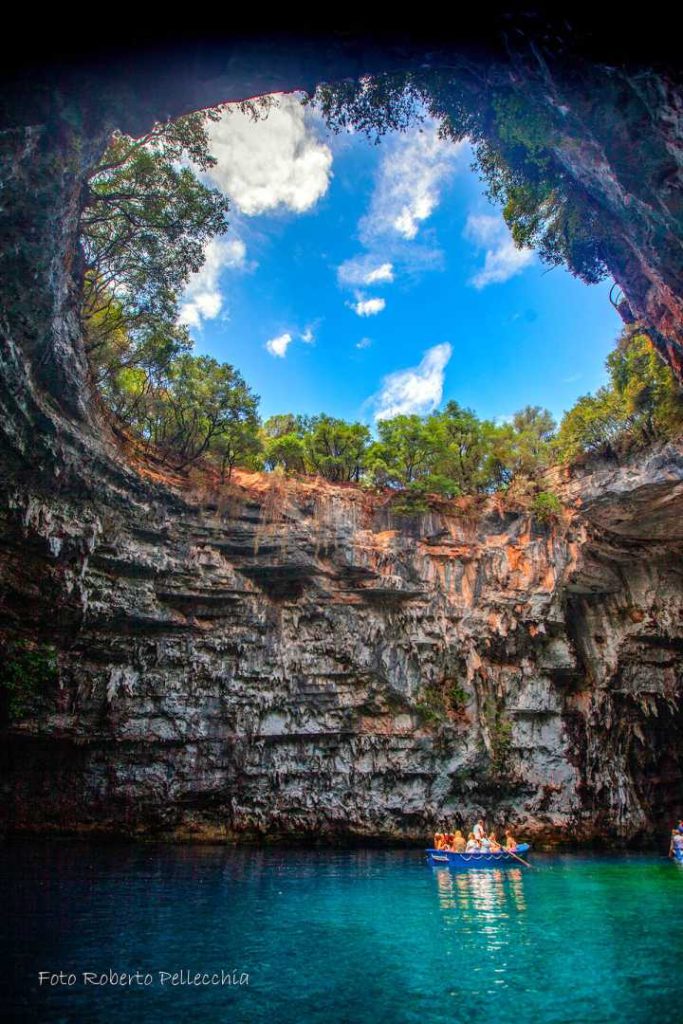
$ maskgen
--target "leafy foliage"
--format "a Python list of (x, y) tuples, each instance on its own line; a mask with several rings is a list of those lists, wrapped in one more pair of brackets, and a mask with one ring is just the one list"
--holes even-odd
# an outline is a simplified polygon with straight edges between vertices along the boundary
[(363, 424), (347, 422), (327, 416), (303, 417), (288, 413), (272, 417), (263, 425), (264, 461), (268, 470), (278, 466), (286, 471), (318, 474), (333, 482), (361, 481), (376, 487), (386, 487), (406, 492), (391, 507), (398, 514), (412, 514), (426, 510), (425, 494), (437, 494), (447, 498), (472, 493), (486, 493), (508, 484), (518, 473), (534, 479), (549, 460), (554, 421), (548, 412), (537, 407), (528, 407), (516, 414), (511, 423), (499, 425), (477, 417), (475, 413), (451, 400), (442, 411), (425, 416), (401, 415), (379, 421), (376, 440), (372, 440), (369, 429)]
[(646, 333), (636, 327), (625, 329), (616, 348), (605, 361), (610, 382), (592, 395), (582, 396), (562, 420), (556, 444), (557, 453), (561, 460), (568, 462), (586, 453), (611, 454), (634, 447), (642, 447), (657, 441), (678, 436), (683, 428), (683, 395), (671, 371), (660, 358)]
[(533, 497), (531, 508), (533, 515), (541, 522), (548, 523), (558, 519), (562, 511), (562, 504), (557, 495), (549, 491), (540, 491)]
[(398, 416), (378, 423), (379, 440), (368, 450), (366, 469), (377, 485), (408, 488), (415, 493), (435, 493), (447, 497), (476, 493), (486, 493), (509, 484), (517, 473), (534, 478), (550, 459), (550, 440), (555, 425), (550, 413), (537, 407), (528, 407), (516, 414), (511, 424), (499, 424), (479, 419), (472, 410), (464, 409), (456, 401), (450, 401), (443, 411), (426, 416)]
[(123, 323), (130, 332), (159, 330), (175, 323), (177, 311), (177, 294), (192, 273), (203, 265), (205, 242), (227, 229), (228, 200), (217, 190), (203, 184), (187, 161), (204, 171), (216, 162), (208, 151), (208, 123), (221, 115), (215, 109), (156, 124), (147, 134), (137, 140), (116, 132), (105, 154), (90, 176), (81, 223), (87, 285), (83, 312), (86, 320), (107, 310), (113, 298), (117, 303), (115, 325)]
[(25, 717), (35, 710), (41, 698), (57, 682), (57, 657), (55, 649), (51, 646), (35, 644), (27, 641), (16, 641), (6, 645), (3, 651), (2, 667), (0, 671), (0, 694), (4, 708), (4, 717), (11, 722)]
[(509, 778), (513, 773), (511, 763), (511, 756), (513, 749), (513, 725), (507, 714), (504, 706), (492, 694), (487, 693), (484, 699), (482, 710), (488, 733), (490, 746), (490, 758), (489, 767), (492, 778), (502, 780)]
[(332, 482), (358, 482), (364, 469), (370, 437), (369, 427), (359, 423), (351, 423), (322, 413), (312, 417), (297, 416), (288, 413), (272, 417), (264, 424), (264, 457), (266, 466), (271, 469), (281, 467), (287, 472), (301, 472), (319, 475)]
[(176, 468), (183, 468), (204, 456), (210, 457), (219, 465), (222, 478), (229, 478), (235, 465), (246, 460), (261, 448), (258, 433), (258, 399), (244, 381), (240, 373), (228, 364), (221, 364), (211, 357), (183, 354), (170, 359), (163, 373), (158, 368), (148, 373), (142, 367), (120, 369), (114, 379), (115, 387), (111, 389), (112, 407), (120, 415), (125, 411), (125, 423), (145, 444), (148, 449), (154, 449)]
[(193, 169), (205, 170), (216, 162), (208, 150), (208, 124), (219, 117), (219, 111), (212, 109), (154, 125), (147, 134), (137, 140), (116, 132), (98, 166), (90, 175), (81, 220), (81, 234), (85, 264), (81, 313), (88, 352), (95, 379), (111, 409), (122, 422), (131, 427), (142, 414), (142, 407), (169, 371), (174, 360), (192, 348), (187, 329), (178, 323), (178, 294), (191, 275), (203, 265), (206, 241), (227, 229), (228, 200), (218, 191), (205, 186)]
[(321, 414), (310, 419), (304, 439), (304, 445), (307, 463), (313, 471), (333, 482), (359, 481), (364, 465), (365, 455), (370, 438), (369, 427), (359, 423), (348, 423), (343, 420)]

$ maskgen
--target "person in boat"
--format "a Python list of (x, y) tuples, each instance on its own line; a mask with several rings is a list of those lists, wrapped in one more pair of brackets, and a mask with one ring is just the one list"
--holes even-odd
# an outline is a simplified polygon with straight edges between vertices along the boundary
[(484, 834), (479, 841), (482, 852), (491, 852), (491, 845), (488, 836)]
[(438, 832), (434, 834), (434, 849), (441, 850), (445, 848), (445, 834)]
[(501, 844), (497, 840), (496, 834), (492, 831), (488, 837), (491, 852), (499, 852), (501, 849)]
[(470, 832), (468, 838), (466, 845), (466, 852), (479, 852), (480, 847), (477, 839), (474, 832)]
[(678, 823), (676, 831), (680, 834), (683, 834), (683, 819), (680, 819)]
[(457, 829), (453, 836), (451, 848), (454, 852), (459, 853), (464, 852), (466, 848), (466, 841), (461, 831)]
[(510, 830), (507, 830), (505, 834), (505, 842), (504, 847), (507, 851), (511, 852), (515, 852), (517, 848), (517, 844), (516, 840)]
[(676, 853), (683, 854), (683, 833), (679, 832), (677, 829), (672, 830), (669, 854), (669, 856), (674, 856)]
[(473, 829), (473, 833), (475, 838), (479, 843), (484, 838), (485, 832), (483, 820), (480, 819), (475, 825)]

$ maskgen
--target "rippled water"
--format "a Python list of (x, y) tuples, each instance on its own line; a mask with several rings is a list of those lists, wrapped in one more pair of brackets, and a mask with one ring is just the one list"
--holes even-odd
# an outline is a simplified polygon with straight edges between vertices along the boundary
[[(354, 851), (350, 852), (236, 851), (218, 847), (102, 846), (62, 841), (51, 843), (10, 843), (0, 850), (0, 900), (4, 919), (2, 959), (8, 990), (4, 1003), (11, 1020), (57, 1022), (191, 1022), (237, 1024), (331, 1022), (335, 1024), (457, 1024), (462, 1021), (518, 1020), (527, 1024), (580, 1024), (584, 1022), (642, 1022), (679, 1016), (683, 986), (682, 955), (683, 870), (660, 857), (535, 857), (536, 868), (462, 872), (428, 868), (419, 851)], [(159, 972), (181, 972), (226, 972), (244, 984), (201, 987), (160, 982)], [(83, 971), (98, 975), (109, 971), (150, 973), (148, 986), (84, 985)], [(74, 985), (38, 986), (38, 971), (74, 972)]]

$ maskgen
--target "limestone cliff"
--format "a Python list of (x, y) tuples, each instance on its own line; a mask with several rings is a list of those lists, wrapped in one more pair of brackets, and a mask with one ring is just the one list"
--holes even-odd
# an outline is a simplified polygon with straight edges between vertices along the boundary
[(681, 504), (683, 500), (683, 453), (670, 446), (628, 465), (598, 468), (562, 485), (569, 510), (552, 528), (489, 501), (479, 508), (459, 501), (409, 519), (394, 516), (386, 499), (356, 489), (243, 475), (226, 500), (204, 499), (203, 505), (153, 484), (130, 505), (18, 489), (4, 510), (3, 626), (53, 640), (60, 647), (60, 683), (35, 717), (14, 725), (5, 742), (4, 817), (11, 829), (93, 829), (202, 838), (319, 836), (326, 838), (420, 839), (440, 820), (468, 821), (481, 811), (542, 838), (637, 838), (664, 824), (681, 806)]

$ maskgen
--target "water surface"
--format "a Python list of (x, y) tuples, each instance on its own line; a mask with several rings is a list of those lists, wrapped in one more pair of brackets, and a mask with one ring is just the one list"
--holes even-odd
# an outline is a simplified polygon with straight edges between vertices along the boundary
[[(70, 1022), (277, 1024), (459, 1024), (465, 1021), (517, 1020), (525, 1024), (638, 1023), (677, 1016), (683, 992), (681, 919), (683, 912), (683, 871), (660, 856), (537, 856), (537, 868), (460, 872), (427, 867), (419, 851), (251, 851), (199, 846), (106, 846), (57, 841), (7, 843), (0, 851), (0, 897), (4, 920), (2, 957), (8, 1019), (63, 1024)], [(198, 986), (161, 984), (159, 972), (181, 972), (226, 974), (243, 984)], [(111, 971), (152, 976), (150, 985), (84, 985), (83, 972), (99, 975)], [(74, 985), (38, 986), (38, 971), (74, 973)]]

